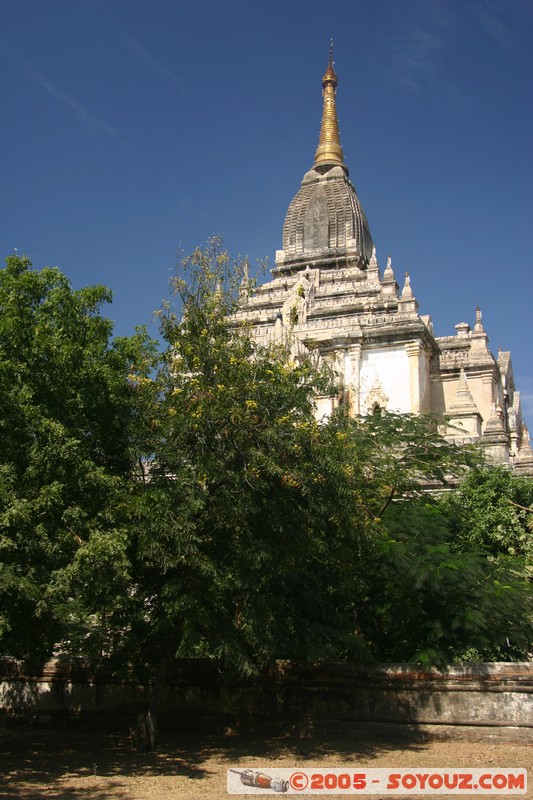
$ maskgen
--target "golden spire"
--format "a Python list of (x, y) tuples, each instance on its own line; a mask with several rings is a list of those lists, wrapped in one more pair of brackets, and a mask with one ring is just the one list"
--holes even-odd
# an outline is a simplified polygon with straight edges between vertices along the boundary
[(324, 103), (319, 143), (315, 156), (315, 165), (332, 162), (344, 165), (343, 151), (340, 142), (335, 98), (337, 85), (337, 77), (333, 65), (333, 39), (330, 48), (329, 64), (322, 81)]

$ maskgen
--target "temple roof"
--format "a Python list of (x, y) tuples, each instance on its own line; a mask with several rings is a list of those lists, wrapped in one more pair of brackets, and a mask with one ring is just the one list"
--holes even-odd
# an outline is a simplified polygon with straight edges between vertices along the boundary
[(339, 135), (335, 96), (338, 83), (336, 74), (333, 66), (332, 47), (330, 47), (330, 55), (328, 67), (322, 79), (323, 95), (323, 111), (319, 143), (315, 156), (315, 165), (329, 163), (344, 165), (344, 158)]
[(305, 174), (300, 189), (292, 201), (287, 212), (283, 230), (283, 251), (278, 251), (276, 262), (277, 271), (294, 271), (314, 264), (322, 267), (337, 266), (348, 261), (365, 267), (371, 257), (373, 245), (368, 223), (355, 189), (348, 176), (349, 172), (345, 164), (340, 140), (336, 106), (337, 79), (330, 50), (329, 64), (322, 80), (323, 94), (323, 111), (319, 142), (312, 168)]

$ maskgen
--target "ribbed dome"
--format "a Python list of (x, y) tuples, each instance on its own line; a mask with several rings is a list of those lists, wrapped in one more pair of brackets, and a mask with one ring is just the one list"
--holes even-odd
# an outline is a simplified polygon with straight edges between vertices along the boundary
[(362, 267), (371, 259), (373, 244), (368, 224), (354, 187), (349, 178), (340, 141), (335, 98), (337, 86), (337, 78), (333, 65), (331, 48), (329, 64), (322, 81), (323, 93), (323, 111), (319, 143), (313, 167), (304, 177), (300, 189), (289, 206), (283, 229), (283, 250), (277, 252), (276, 265), (279, 270), (298, 270), (312, 262), (320, 267), (339, 266), (342, 261), (358, 262)]
[(286, 217), (283, 230), (283, 247), (285, 263), (308, 259), (336, 259), (348, 256), (360, 256), (365, 262), (370, 259), (373, 245), (368, 223), (354, 187), (348, 178), (346, 170), (341, 165), (318, 165), (305, 175), (300, 189), (290, 204)]

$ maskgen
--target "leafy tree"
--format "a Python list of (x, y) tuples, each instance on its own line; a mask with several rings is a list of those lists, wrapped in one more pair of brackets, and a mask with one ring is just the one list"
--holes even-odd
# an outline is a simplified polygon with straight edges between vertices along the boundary
[[(144, 746), (154, 746), (158, 704), (174, 657), (209, 655), (237, 672), (251, 672), (275, 658), (329, 659), (410, 659), (433, 664), (449, 659), (468, 644), (500, 643), (523, 589), (515, 581), (508, 592), (503, 568), (490, 567), (483, 552), (454, 553), (448, 544), (449, 530), (441, 515), (421, 513), (421, 498), (428, 483), (442, 486), (461, 475), (474, 459), (470, 452), (445, 443), (432, 420), (390, 414), (351, 420), (342, 408), (322, 425), (314, 417), (314, 392), (334, 391), (328, 374), (318, 373), (307, 360), (292, 362), (284, 347), (259, 347), (234, 315), (236, 292), (227, 256), (215, 240), (207, 249), (199, 249), (184, 263), (185, 275), (174, 284), (182, 302), (178, 318), (168, 306), (161, 314), (161, 329), (168, 347), (156, 376), (133, 379), (142, 413), (141, 452), (153, 454), (145, 479), (132, 486), (132, 517), (127, 535), (114, 539), (116, 552), (103, 548), (113, 580), (103, 580), (97, 605), (107, 609), (104, 631), (97, 631), (112, 661), (132, 665), (155, 681), (152, 700), (141, 728)], [(85, 617), (94, 614), (94, 588), (84, 550), (80, 550), (64, 574), (70, 593), (84, 603)]]
[(344, 418), (345, 436), (351, 440), (350, 464), (359, 464), (362, 509), (370, 520), (379, 521), (395, 501), (412, 502), (427, 494), (428, 489), (440, 489), (455, 486), (479, 460), (477, 449), (451, 444), (443, 438), (437, 421), (431, 417), (383, 412), (378, 414), (355, 418)]
[(376, 557), (369, 574), (367, 603), (363, 607), (360, 618), (365, 637), (378, 659), (386, 661), (405, 661), (438, 666), (457, 660), (518, 660), (526, 658), (532, 640), (533, 596), (520, 559), (495, 558), (478, 546), (471, 544), (458, 548), (454, 542), (449, 519), (439, 506), (438, 499), (426, 498), (413, 503), (399, 503), (389, 509), (377, 541)]
[(148, 370), (151, 352), (143, 334), (111, 342), (112, 322), (100, 315), (101, 306), (112, 299), (109, 290), (98, 286), (75, 291), (59, 269), (33, 270), (28, 259), (11, 256), (0, 274), (0, 387), (2, 402), (0, 413), (0, 647), (2, 652), (19, 657), (45, 657), (63, 634), (65, 624), (76, 616), (75, 598), (64, 599), (56, 584), (64, 567), (82, 551), (95, 587), (95, 572), (99, 569), (98, 550), (113, 549), (124, 534), (124, 520), (119, 518), (130, 470), (136, 421), (135, 406), (128, 376), (134, 364), (137, 370)]
[(473, 546), (481, 547), (495, 557), (501, 554), (523, 557), (529, 568), (533, 569), (533, 539), (530, 524), (533, 502), (533, 479), (514, 475), (507, 469), (500, 467), (486, 467), (472, 471), (462, 483), (457, 492), (443, 499), (441, 505), (449, 519), (453, 538), (457, 547), (462, 548)]
[[(34, 271), (25, 259), (10, 259), (0, 278), (0, 386), (6, 399), (0, 418), (0, 642), (4, 652), (24, 656), (57, 648), (83, 654), (99, 653), (118, 669), (134, 669), (154, 682), (153, 697), (141, 726), (144, 746), (153, 746), (159, 705), (169, 667), (176, 656), (210, 656), (241, 673), (252, 672), (275, 658), (408, 660), (437, 664), (457, 657), (468, 648), (514, 657), (522, 651), (530, 633), (531, 599), (519, 567), (499, 556), (513, 551), (503, 539), (488, 553), (493, 516), (478, 530), (474, 525), (488, 504), (476, 506), (479, 488), (469, 488), (482, 473), (475, 470), (458, 493), (429, 499), (424, 489), (456, 481), (475, 460), (471, 452), (446, 443), (432, 420), (389, 414), (351, 420), (342, 407), (325, 423), (314, 418), (314, 394), (335, 391), (330, 375), (279, 346), (259, 347), (235, 313), (239, 281), (217, 239), (184, 261), (184, 274), (174, 282), (181, 303), (178, 316), (168, 304), (161, 313), (161, 329), (167, 349), (160, 355), (142, 333), (127, 340), (111, 340), (112, 325), (99, 312), (110, 293), (100, 287), (75, 292), (59, 270)], [(526, 483), (502, 507), (510, 514), (532, 506)]]
[[(119, 603), (114, 596), (99, 603), (110, 609), (106, 619), (109, 653), (120, 663), (134, 663), (154, 679), (154, 693), (143, 727), (146, 746), (153, 746), (158, 705), (170, 664), (175, 656), (208, 655), (240, 672), (250, 672), (276, 658), (366, 658), (400, 652), (391, 645), (387, 652), (368, 619), (379, 616), (380, 591), (388, 592), (391, 605), (411, 573), (401, 582), (396, 571), (404, 555), (396, 548), (393, 562), (384, 555), (389, 536), (382, 521), (398, 500), (413, 503), (428, 480), (441, 484), (463, 471), (471, 456), (445, 443), (432, 421), (393, 415), (350, 420), (341, 409), (322, 425), (314, 417), (315, 390), (334, 391), (328, 374), (318, 373), (306, 359), (292, 362), (285, 348), (258, 346), (235, 316), (237, 290), (226, 255), (215, 240), (207, 249), (199, 249), (184, 263), (185, 275), (174, 284), (182, 302), (178, 318), (168, 306), (161, 315), (162, 332), (168, 347), (155, 380), (139, 379), (136, 389), (144, 396), (145, 453), (154, 453), (147, 480), (134, 486), (134, 516), (124, 553), (129, 561), (121, 572), (130, 582)], [(91, 581), (80, 554), (68, 572), (73, 594), (86, 598), (88, 614), (93, 600)], [(457, 562), (461, 580), (453, 590), (441, 587), (432, 573), (435, 603), (448, 614), (450, 602), (462, 593), (470, 564)], [(418, 619), (413, 614), (405, 620), (402, 655), (412, 656), (419, 648)], [(426, 541), (413, 568), (437, 556)]]
[[(380, 661), (412, 661), (424, 664), (443, 664), (475, 651), (479, 660), (524, 658), (531, 640), (532, 596), (523, 574), (523, 562), (507, 559), (493, 560), (480, 541), (458, 540), (448, 510), (461, 500), (463, 489), (477, 472), (477, 452), (447, 444), (431, 419), (384, 413), (354, 420), (342, 416), (332, 421), (345, 444), (341, 457), (352, 474), (358, 492), (354, 512), (364, 518), (366, 530), (371, 531), (363, 571), (366, 589), (356, 598), (358, 633), (372, 654)], [(512, 506), (506, 502), (505, 509), (512, 511)], [(435, 493), (439, 487), (449, 491)]]
[[(339, 653), (339, 642), (356, 644), (353, 603), (347, 603), (343, 587), (353, 583), (353, 572), (346, 558), (346, 545), (365, 535), (361, 521), (353, 516), (353, 489), (343, 478), (344, 463), (313, 417), (314, 393), (318, 384), (324, 392), (329, 377), (318, 373), (307, 363), (290, 364), (284, 348), (260, 347), (231, 317), (235, 294), (220, 287), (227, 278), (228, 260), (215, 241), (209, 250), (197, 250), (186, 264), (187, 276), (176, 284), (183, 303), (179, 320), (169, 308), (162, 315), (162, 330), (169, 347), (154, 384), (151, 411), (154, 459), (146, 482), (137, 486), (134, 524), (130, 532), (130, 583), (127, 606), (109, 619), (109, 624), (125, 633), (117, 642), (117, 652), (144, 665), (156, 678), (152, 703), (146, 719), (147, 738), (153, 740), (158, 701), (170, 662), (175, 656), (208, 655), (246, 673), (279, 656), (322, 658)], [(88, 581), (84, 596), (90, 597)]]
[(502, 468), (481, 466), (474, 464), (453, 491), (416, 498), (414, 503), (402, 502), (389, 506), (385, 515), (380, 550), (370, 582), (370, 604), (366, 618), (368, 640), (374, 642), (377, 656), (382, 659), (414, 660), (424, 663), (443, 663), (462, 658), (478, 660), (512, 660), (527, 658), (533, 639), (533, 598), (530, 584), (533, 548), (530, 526), (533, 480), (517, 476)]

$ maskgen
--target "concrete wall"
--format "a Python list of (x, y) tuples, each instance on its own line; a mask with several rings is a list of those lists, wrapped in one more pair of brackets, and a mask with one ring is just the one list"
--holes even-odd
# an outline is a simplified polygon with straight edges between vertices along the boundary
[[(344, 663), (316, 666), (280, 661), (272, 669), (253, 679), (232, 678), (208, 661), (183, 660), (177, 663), (167, 687), (164, 705), (166, 722), (176, 726), (239, 730), (283, 730), (297, 733), (351, 731), (363, 724), (396, 726), (409, 725), (434, 732), (480, 732), (501, 736), (502, 730), (533, 742), (533, 663), (471, 665), (453, 667), (444, 673), (419, 671), (407, 665), (384, 665), (367, 669)], [(39, 675), (26, 675), (12, 662), (0, 663), (0, 709), (6, 714), (55, 716), (66, 715), (134, 720), (149, 695), (149, 687), (133, 680), (117, 680), (88, 664), (51, 661)]]

